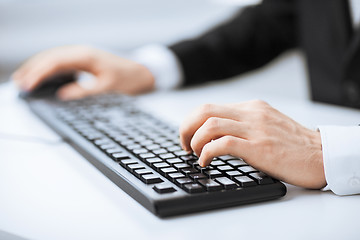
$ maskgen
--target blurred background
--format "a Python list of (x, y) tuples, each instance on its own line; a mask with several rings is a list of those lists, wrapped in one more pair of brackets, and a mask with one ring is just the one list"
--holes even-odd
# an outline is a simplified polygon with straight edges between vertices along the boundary
[(169, 44), (185, 38), (193, 37), (203, 32), (210, 27), (229, 18), (244, 5), (253, 4), (259, 1), (241, 0), (129, 0), (54, 0), (49, 1), (43, 0), (0, 0), (0, 82), (8, 80), (10, 75), (21, 63), (32, 55), (42, 50), (61, 45), (72, 44), (90, 44), (114, 51), (128, 51), (148, 43), (158, 43)]

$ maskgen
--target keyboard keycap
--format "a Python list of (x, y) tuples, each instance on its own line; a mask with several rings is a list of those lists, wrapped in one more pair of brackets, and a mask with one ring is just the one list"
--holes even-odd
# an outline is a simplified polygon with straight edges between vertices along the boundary
[(143, 159), (152, 158), (156, 156), (152, 153), (145, 153), (138, 155)]
[(171, 166), (167, 163), (165, 162), (160, 162), (158, 163), (154, 163), (152, 166), (159, 171), (161, 167), (162, 168), (166, 168)]
[(205, 170), (207, 171), (202, 172), (210, 178), (214, 178), (223, 176), (221, 172), (217, 170)]
[(183, 150), (178, 151), (174, 152), (175, 155), (179, 157), (189, 155), (189, 153)]
[(177, 190), (175, 189), (170, 185), (168, 184), (158, 184), (154, 186), (153, 189), (157, 192), (161, 194), (165, 193), (169, 193), (174, 192)]
[(218, 166), (217, 168), (218, 170), (224, 172), (222, 171), (227, 171), (234, 170), (233, 167), (232, 167), (228, 165), (221, 165), (223, 166)]
[(162, 168), (160, 169), (160, 173), (161, 173), (166, 176), (170, 173), (176, 172), (178, 171), (174, 168), (172, 167), (168, 167), (166, 168)]
[(198, 160), (198, 157), (197, 157), (193, 155), (185, 155), (187, 156), (183, 156), (180, 158), (186, 162), (189, 161)]
[(147, 184), (151, 184), (163, 182), (163, 180), (156, 175), (154, 174), (143, 174), (145, 175), (141, 175), (140, 178), (143, 182)]
[(218, 166), (226, 164), (222, 161), (220, 160), (215, 160), (213, 161), (212, 161), (210, 165), (213, 166)]
[(238, 177), (234, 177), (234, 180), (238, 182), (241, 186), (242, 187), (248, 187), (257, 185), (258, 184), (254, 180), (247, 176), (236, 176)]
[(224, 185), (222, 186), (226, 189), (232, 189), (237, 188), (237, 184), (233, 181), (226, 177), (219, 177), (221, 178), (216, 178), (216, 181), (222, 185)]
[(116, 153), (112, 154), (112, 158), (116, 161), (119, 161), (124, 159), (128, 159), (130, 158), (128, 154), (126, 153), (120, 152), (122, 153)]
[(186, 176), (182, 173), (178, 172), (176, 172), (168, 174), (168, 177), (171, 179), (182, 178)]
[(188, 168), (191, 166), (185, 163), (178, 163), (173, 165), (176, 169), (180, 170), (184, 168)]
[(146, 168), (142, 165), (140, 164), (128, 164), (126, 168), (131, 172), (135, 171), (134, 170)]
[(164, 154), (160, 154), (159, 157), (166, 160), (167, 159), (176, 157), (175, 156), (175, 155), (171, 153), (166, 153)]
[(188, 167), (190, 168), (183, 168), (182, 167), (181, 172), (188, 176), (189, 175), (194, 173), (198, 173), (198, 170), (194, 168)]
[(186, 184), (193, 183), (193, 179), (192, 181), (190, 178), (184, 177), (186, 178), (177, 178), (175, 179), (175, 183), (180, 184), (178, 185), (182, 186)]
[(197, 193), (204, 192), (205, 190), (200, 184), (196, 183), (191, 183), (193, 184), (185, 184), (183, 187), (184, 190), (189, 193)]
[(237, 159), (238, 158), (230, 155), (222, 155), (224, 156), (219, 156), (218, 159), (225, 161), (233, 159)]
[(254, 168), (250, 166), (242, 166), (237, 169), (244, 173), (257, 172), (259, 171)]
[(148, 153), (148, 150), (144, 148), (137, 148), (139, 149), (135, 149), (134, 148), (133, 153), (138, 155), (141, 154)]
[(137, 164), (140, 163), (136, 160), (132, 159), (122, 159), (124, 160), (120, 160), (120, 165), (124, 167), (128, 166), (127, 165), (133, 164)]
[(158, 149), (151, 151), (155, 154), (159, 154), (157, 155), (167, 153), (167, 151), (165, 149), (161, 148), (162, 149)]
[(151, 174), (153, 173), (152, 170), (144, 168), (145, 169), (136, 169), (134, 172), (137, 177), (141, 177), (139, 176), (146, 174)]
[(235, 170), (231, 171), (229, 171), (225, 172), (225, 175), (230, 178), (233, 179), (234, 177), (243, 175), (244, 174), (239, 171)]
[(189, 177), (195, 180), (202, 179), (204, 179), (208, 177), (206, 176), (202, 173), (196, 173), (188, 175), (191, 176)]
[(211, 179), (202, 179), (198, 180), (199, 183), (207, 189), (207, 191), (217, 191), (222, 189), (222, 186), (218, 183)]
[(150, 165), (154, 164), (155, 163), (163, 162), (163, 160), (159, 158), (155, 157), (156, 158), (149, 158), (145, 159), (145, 162), (149, 164)]
[(250, 173), (249, 176), (253, 178), (257, 181), (257, 183), (261, 185), (270, 184), (274, 182), (272, 178), (266, 175), (265, 173), (261, 172), (256, 172), (254, 173)]
[(246, 166), (247, 164), (242, 160), (231, 160), (227, 162), (228, 164), (234, 167), (242, 166)]
[(165, 161), (172, 165), (180, 163), (184, 163), (183, 162), (181, 159), (177, 158), (172, 158), (168, 159)]

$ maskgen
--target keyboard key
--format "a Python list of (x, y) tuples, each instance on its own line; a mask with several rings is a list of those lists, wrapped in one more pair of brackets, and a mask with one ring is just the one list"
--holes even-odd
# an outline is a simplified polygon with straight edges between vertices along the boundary
[(213, 161), (212, 161), (210, 165), (213, 166), (218, 166), (226, 164), (222, 161), (220, 160), (215, 160)]
[(244, 174), (239, 171), (235, 170), (232, 171), (229, 171), (225, 172), (225, 174), (226, 176), (231, 178), (232, 179), (237, 176), (240, 176)]
[(188, 176), (189, 175), (194, 173), (198, 173), (198, 170), (194, 168), (188, 167), (190, 168), (183, 168), (182, 167), (181, 172)]
[(120, 153), (124, 151), (122, 149), (118, 147), (113, 147), (115, 148), (110, 148), (105, 150), (106, 153), (110, 155), (114, 153)]
[(165, 142), (164, 142), (160, 144), (161, 146), (166, 148), (169, 147), (173, 146), (174, 145), (173, 142), (169, 141)]
[(218, 166), (217, 168), (218, 170), (224, 172), (222, 171), (227, 171), (234, 170), (233, 167), (232, 167), (228, 165), (221, 165), (223, 166)]
[(173, 165), (176, 169), (178, 169), (179, 170), (183, 168), (188, 168), (191, 166), (185, 163), (178, 163)]
[(163, 162), (163, 160), (159, 158), (155, 157), (156, 158), (149, 158), (145, 159), (145, 162), (149, 165), (151, 165), (155, 163)]
[(206, 176), (202, 173), (196, 173), (188, 175), (191, 176), (189, 177), (195, 180), (207, 178), (207, 176)]
[(236, 176), (238, 177), (234, 177), (234, 180), (238, 182), (242, 187), (248, 187), (257, 185), (258, 184), (254, 180), (247, 176)]
[(206, 188), (207, 191), (217, 191), (222, 189), (222, 186), (218, 183), (211, 179), (202, 179), (198, 180), (199, 183)]
[(188, 156), (183, 156), (180, 158), (186, 162), (191, 161), (198, 160), (198, 157), (197, 157), (193, 155), (186, 155)]
[(151, 140), (147, 140), (139, 143), (142, 145), (145, 146), (153, 145), (155, 143)]
[(154, 186), (153, 189), (157, 192), (161, 194), (165, 193), (169, 193), (174, 192), (177, 190), (175, 189), (170, 185), (168, 184), (158, 184)]
[(179, 157), (189, 155), (189, 153), (187, 151), (181, 150), (179, 151), (174, 152), (175, 155)]
[(143, 174), (145, 175), (141, 175), (140, 178), (144, 183), (148, 184), (159, 183), (164, 181), (156, 175), (154, 174)]
[(134, 148), (133, 153), (138, 155), (141, 154), (148, 153), (148, 150), (145, 148), (137, 148), (139, 149), (135, 149)]
[(98, 146), (105, 144), (111, 143), (109, 142), (111, 141), (107, 138), (100, 138), (102, 139), (98, 139), (94, 141), (94, 144)]
[(158, 170), (159, 172), (160, 168), (166, 168), (171, 166), (167, 163), (165, 162), (157, 162), (159, 163), (155, 163), (151, 166), (154, 168)]
[(234, 167), (242, 166), (246, 166), (247, 164), (246, 165), (245, 161), (241, 160), (231, 160), (227, 162), (228, 164)]
[(238, 158), (230, 155), (222, 155), (224, 156), (219, 156), (218, 159), (225, 161), (233, 159), (237, 159)]
[(116, 161), (119, 161), (124, 159), (128, 159), (131, 157), (126, 153), (122, 152), (120, 153), (116, 153), (112, 154), (112, 158)]
[(132, 150), (141, 148), (141, 145), (137, 144), (133, 144), (128, 146), (127, 145), (127, 149)]
[(135, 171), (134, 170), (146, 168), (142, 165), (140, 164), (130, 164), (125, 167), (131, 172)]
[(176, 172), (168, 174), (168, 177), (172, 179), (181, 178), (185, 177), (186, 176), (182, 173), (178, 172)]
[(201, 167), (200, 165), (196, 165), (198, 166), (194, 167), (203, 173), (206, 171), (210, 170), (214, 170), (214, 167), (212, 166)]
[(160, 154), (159, 157), (163, 159), (166, 159), (173, 158), (176, 156), (174, 154), (170, 153), (166, 153), (164, 154)]
[(255, 173), (250, 173), (249, 176), (253, 178), (257, 181), (257, 183), (261, 185), (270, 184), (274, 182), (272, 178), (266, 175), (265, 173), (261, 172), (253, 172)]
[(166, 176), (170, 173), (173, 173), (178, 171), (174, 168), (172, 167), (168, 167), (166, 168), (162, 168), (160, 169), (160, 173)]
[(170, 146), (172, 147), (168, 147), (167, 150), (171, 152), (173, 152), (181, 150), (181, 147), (179, 146)]
[(250, 166), (243, 166), (241, 167), (240, 167), (237, 169), (244, 173), (257, 172), (259, 171), (254, 168)]
[(145, 169), (136, 169), (134, 172), (137, 177), (141, 177), (139, 176), (146, 174), (151, 174), (153, 173), (152, 170), (144, 168)]
[(145, 153), (138, 155), (143, 159), (152, 158), (156, 156), (152, 153)]
[(138, 164), (138, 161), (133, 159), (122, 159), (124, 160), (120, 160), (120, 165), (124, 167), (128, 166), (126, 165), (134, 164)]
[(193, 179), (192, 181), (190, 178), (184, 177), (186, 178), (177, 178), (175, 179), (175, 183), (176, 183), (181, 186), (185, 185), (186, 184), (193, 183)]
[(157, 155), (167, 153), (167, 150), (166, 150), (162, 148), (160, 149), (158, 149), (151, 151), (155, 154), (159, 154)]
[(183, 187), (184, 190), (189, 193), (197, 193), (204, 192), (205, 190), (200, 184), (196, 183), (191, 183), (193, 184), (185, 184)]
[(170, 158), (172, 159), (168, 159), (165, 161), (172, 165), (180, 163), (184, 163), (183, 162), (181, 159), (177, 158)]
[(223, 176), (221, 172), (217, 170), (207, 170), (202, 172), (210, 178), (222, 177)]
[(161, 147), (157, 144), (154, 144), (150, 145), (147, 146), (145, 147), (149, 150), (153, 150), (158, 149)]
[(216, 178), (216, 181), (222, 185), (225, 189), (232, 189), (237, 188), (238, 185), (233, 181), (226, 177), (219, 177), (221, 178)]

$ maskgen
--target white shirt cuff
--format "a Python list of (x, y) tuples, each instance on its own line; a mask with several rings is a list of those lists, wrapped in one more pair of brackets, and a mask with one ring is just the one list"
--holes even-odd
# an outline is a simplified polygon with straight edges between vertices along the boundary
[(338, 195), (343, 195), (360, 194), (360, 126), (320, 126), (319, 128), (322, 142), (323, 158), (325, 174), (327, 185), (323, 190), (327, 190), (329, 189)]
[(143, 47), (137, 49), (131, 54), (130, 58), (135, 61), (143, 65), (148, 68), (153, 75), (155, 79), (155, 89), (160, 90), (166, 90), (173, 89), (182, 85), (183, 81), (183, 75), (181, 66), (175, 54), (171, 50), (166, 47), (162, 45), (147, 45)]

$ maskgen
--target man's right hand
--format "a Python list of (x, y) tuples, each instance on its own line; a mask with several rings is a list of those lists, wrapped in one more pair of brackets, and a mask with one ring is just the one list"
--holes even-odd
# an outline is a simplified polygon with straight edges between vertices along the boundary
[(14, 72), (13, 79), (22, 90), (30, 91), (37, 87), (43, 80), (55, 74), (68, 71), (85, 71), (95, 76), (95, 83), (90, 87), (85, 88), (75, 82), (65, 85), (58, 90), (57, 95), (60, 99), (65, 100), (76, 99), (91, 95), (112, 92), (117, 92), (130, 95), (135, 95), (141, 93), (150, 91), (154, 89), (154, 78), (151, 72), (145, 66), (130, 60), (122, 58), (107, 52), (86, 46), (63, 46), (41, 52), (27, 60), (21, 67)]

